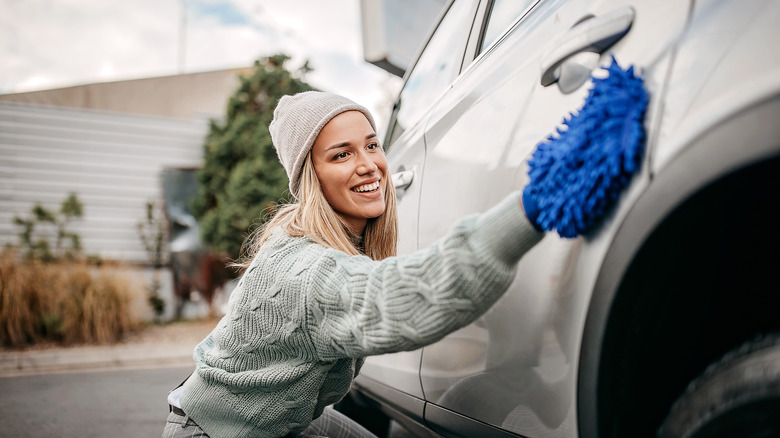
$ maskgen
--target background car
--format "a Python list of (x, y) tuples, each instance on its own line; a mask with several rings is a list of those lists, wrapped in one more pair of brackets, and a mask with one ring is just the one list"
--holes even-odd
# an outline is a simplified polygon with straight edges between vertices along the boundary
[(768, 0), (721, 1), (637, 0), (459, 0), (449, 3), (413, 67), (407, 73), (384, 141), (399, 197), (400, 255), (437, 241), (458, 218), (487, 209), (528, 182), (527, 163), (536, 146), (584, 103), (593, 75), (603, 75), (613, 56), (622, 67), (635, 66), (650, 97), (644, 124), (647, 136), (643, 165), (608, 216), (593, 230), (580, 238), (564, 239), (551, 232), (520, 261), (516, 279), (504, 297), (478, 321), (421, 350), (369, 358), (355, 382), (354, 399), (391, 417), (419, 436), (484, 437), (600, 437), (705, 436), (705, 428), (722, 431), (709, 436), (780, 436), (780, 400), (780, 250), (777, 203), (780, 198), (780, 10), (780, 2)]

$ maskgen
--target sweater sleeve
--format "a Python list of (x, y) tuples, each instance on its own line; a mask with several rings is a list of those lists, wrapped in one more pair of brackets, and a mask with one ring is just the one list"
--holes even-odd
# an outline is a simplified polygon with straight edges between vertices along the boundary
[(519, 194), (515, 192), (484, 214), (470, 216), (459, 221), (447, 235), (429, 247), (411, 254), (375, 261), (363, 256), (350, 256), (328, 248), (320, 260), (328, 264), (327, 269), (315, 269), (314, 288), (306, 299), (309, 332), (320, 360), (333, 360), (346, 357), (354, 358), (418, 348), (436, 341), (453, 331), (470, 323), (486, 311), (508, 288), (515, 276), (517, 261), (544, 236), (528, 222), (520, 205)]

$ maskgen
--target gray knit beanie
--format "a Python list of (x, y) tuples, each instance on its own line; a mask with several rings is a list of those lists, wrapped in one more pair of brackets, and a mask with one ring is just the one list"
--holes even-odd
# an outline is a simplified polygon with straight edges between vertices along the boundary
[(283, 96), (279, 101), (274, 111), (274, 117), (269, 126), (270, 135), (280, 160), (285, 169), (289, 179), (289, 186), (291, 194), (297, 198), (303, 164), (322, 128), (332, 119), (342, 113), (354, 110), (362, 112), (366, 117), (374, 130), (376, 130), (374, 119), (366, 108), (344, 97), (328, 93), (313, 91), (308, 91), (292, 95)]

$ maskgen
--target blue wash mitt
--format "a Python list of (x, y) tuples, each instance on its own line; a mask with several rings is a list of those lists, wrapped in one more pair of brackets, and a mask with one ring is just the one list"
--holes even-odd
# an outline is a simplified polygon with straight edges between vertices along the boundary
[(616, 201), (620, 193), (627, 185), (633, 173), (639, 170), (643, 156), (645, 139), (643, 121), (648, 99), (642, 79), (635, 76), (633, 66), (624, 71), (613, 57), (611, 65), (602, 68), (609, 72), (606, 78), (594, 78), (592, 87), (581, 109), (564, 119), (563, 126), (538, 145), (529, 163), (530, 182), (523, 191), (523, 203), (527, 216), (538, 229), (549, 231), (555, 229), (561, 237), (575, 237), (589, 231)]

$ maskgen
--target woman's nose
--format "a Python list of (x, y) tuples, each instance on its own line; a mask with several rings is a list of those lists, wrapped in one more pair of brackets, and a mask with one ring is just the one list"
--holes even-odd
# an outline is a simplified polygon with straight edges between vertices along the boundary
[(360, 153), (358, 156), (358, 163), (357, 170), (358, 174), (369, 174), (374, 172), (379, 168), (376, 164), (368, 155), (364, 153)]

